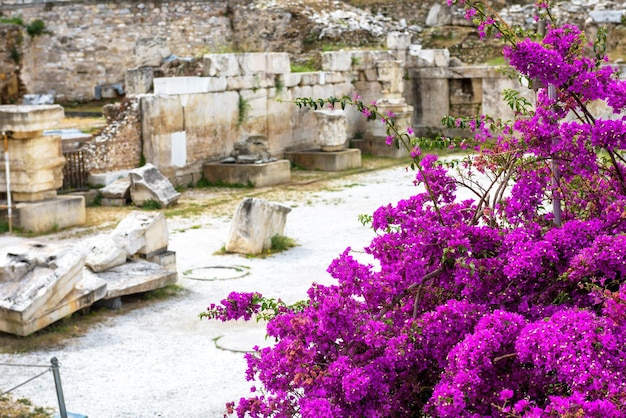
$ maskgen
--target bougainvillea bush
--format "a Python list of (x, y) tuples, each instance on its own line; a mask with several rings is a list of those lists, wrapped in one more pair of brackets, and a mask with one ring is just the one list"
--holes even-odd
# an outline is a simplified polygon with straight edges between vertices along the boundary
[[(269, 318), (267, 332), (276, 344), (247, 355), (249, 381), (254, 381), (251, 396), (226, 405), (229, 413), (247, 417), (626, 417), (626, 168), (622, 151), (626, 148), (626, 83), (617, 79), (616, 71), (606, 64), (601, 41), (592, 46), (575, 26), (549, 24), (544, 38), (505, 25), (487, 6), (470, 1), (454, 0), (467, 9), (466, 16), (478, 23), (481, 36), (503, 36), (507, 42), (504, 53), (511, 66), (539, 90), (535, 106), (509, 91), (508, 100), (518, 114), (513, 122), (499, 121), (486, 116), (445, 119), (448, 125), (475, 131), (478, 152), (460, 163), (459, 173), (449, 173), (435, 156), (422, 154), (423, 140), (412, 138), (410, 128), (396, 126), (392, 115), (381, 115), (374, 104), (363, 104), (358, 98), (298, 99), (299, 107), (355, 106), (370, 119), (379, 119), (387, 125), (388, 142), (410, 147), (416, 170), (416, 184), (425, 186), (411, 198), (379, 208), (369, 220), (377, 235), (365, 250), (375, 258), (375, 265), (364, 265), (353, 258), (350, 247), (327, 268), (336, 281), (332, 286), (312, 285), (305, 302), (290, 306), (255, 293), (235, 293), (200, 316), (212, 319)], [(602, 99), (613, 113), (611, 118), (598, 118), (587, 109), (589, 102)], [(468, 187), (476, 197), (470, 200), (456, 199), (458, 187)], [(551, 18), (547, 3), (537, 3), (537, 19)]]

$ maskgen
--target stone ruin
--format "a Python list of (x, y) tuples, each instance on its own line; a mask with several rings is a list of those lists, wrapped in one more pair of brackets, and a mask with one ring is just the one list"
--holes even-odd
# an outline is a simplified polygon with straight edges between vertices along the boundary
[[(84, 197), (70, 195), (58, 196), (57, 191), (63, 184), (63, 170), (65, 159), (62, 154), (61, 137), (57, 135), (43, 135), (43, 131), (54, 127), (64, 116), (63, 108), (58, 105), (39, 105), (35, 106), (17, 105), (0, 105), (0, 133), (7, 134), (9, 177), (4, 169), (6, 162), (3, 154), (1, 161), (3, 168), (0, 172), (0, 196), (4, 198), (7, 206), (11, 199), (12, 219), (6, 219), (23, 230), (38, 233), (79, 225), (85, 223), (86, 217)], [(8, 217), (9, 211), (1, 211)]]
[(0, 331), (25, 336), (33, 333), (75, 312), (101, 302), (106, 306), (121, 306), (121, 296), (153, 290), (177, 282), (175, 253), (168, 250), (168, 230), (163, 213), (151, 214), (135, 211), (130, 214), (109, 234), (95, 237), (73, 244), (51, 244), (29, 241), (0, 249)]
[(259, 254), (271, 248), (271, 242), (273, 236), (280, 235), (284, 235), (284, 231), (286, 224), (286, 218), (291, 209), (285, 206), (256, 198), (245, 198), (238, 206), (232, 221), (227, 242), (224, 249), (228, 252), (246, 254)]
[(276, 159), (271, 157), (268, 140), (264, 135), (252, 135), (244, 140), (238, 141), (234, 144), (233, 149), (229, 157), (220, 161), (223, 163), (251, 164), (268, 163), (266, 162), (276, 161)]

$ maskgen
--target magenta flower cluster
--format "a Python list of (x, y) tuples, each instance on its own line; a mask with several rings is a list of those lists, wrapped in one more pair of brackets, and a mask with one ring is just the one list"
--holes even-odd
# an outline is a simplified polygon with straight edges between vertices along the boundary
[[(617, 79), (614, 70), (582, 55), (586, 40), (575, 26), (551, 27), (542, 42), (523, 40), (507, 47), (504, 54), (519, 72), (541, 86), (556, 86), (556, 99), (541, 89), (535, 108), (495, 133), (482, 117), (467, 125), (476, 131), (481, 153), (463, 166), (467, 172), (483, 174), (494, 182), (473, 200), (457, 200), (457, 188), (468, 184), (449, 174), (433, 155), (422, 156), (417, 147), (413, 155), (418, 171), (415, 182), (426, 190), (402, 201), (377, 209), (370, 222), (377, 234), (365, 251), (377, 261), (371, 265), (358, 262), (348, 247), (327, 269), (336, 282), (326, 287), (315, 283), (308, 291), (308, 302), (297, 309), (282, 305), (267, 325), (267, 334), (276, 343), (247, 355), (247, 379), (256, 382), (251, 396), (227, 405), (227, 411), (240, 417), (511, 417), (626, 417), (626, 168), (622, 153), (626, 146), (626, 120), (618, 115), (626, 106), (626, 83)], [(259, 293), (233, 293), (218, 306), (212, 305), (204, 316), (215, 319), (248, 319), (264, 310), (264, 299)], [(585, 104), (601, 98), (615, 111), (615, 119), (595, 118)], [(377, 109), (358, 102), (359, 111), (369, 118), (376, 118)], [(483, 8), (467, 13), (470, 18), (483, 15), (486, 26), (494, 23)], [(558, 222), (550, 208), (554, 201), (561, 202), (562, 218)], [(387, 143), (403, 139), (392, 128)]]

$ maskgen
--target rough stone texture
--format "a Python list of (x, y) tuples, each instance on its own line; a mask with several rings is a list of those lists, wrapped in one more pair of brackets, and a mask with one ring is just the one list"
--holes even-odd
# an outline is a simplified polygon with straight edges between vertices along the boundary
[(233, 147), (233, 151), (231, 152), (230, 156), (235, 159), (235, 162), (244, 164), (255, 163), (268, 162), (270, 159), (269, 147), (267, 137), (260, 135), (254, 135), (242, 140), (236, 142)]
[(163, 60), (171, 55), (172, 52), (168, 46), (166, 37), (148, 37), (146, 38), (139, 38), (134, 47), (133, 54), (135, 58), (135, 66), (139, 67), (146, 66), (156, 67), (160, 66)]
[(139, 99), (135, 98), (122, 101), (117, 119), (108, 124), (106, 128), (97, 136), (81, 147), (84, 156), (86, 169), (90, 174), (94, 174), (132, 169), (138, 167), (141, 157), (142, 148), (141, 137), (141, 123)]
[(133, 211), (117, 225), (114, 231), (111, 232), (110, 236), (118, 247), (124, 250), (129, 257), (136, 254), (148, 256), (161, 252), (167, 249), (169, 235), (165, 218), (163, 214), (159, 212), (155, 213), (150, 213), (138, 211)]
[(62, 195), (48, 199), (39, 201), (20, 203), (17, 204), (14, 213), (15, 218), (14, 225), (21, 228), (25, 231), (33, 233), (47, 233), (62, 229), (84, 224), (86, 221), (85, 196), (73, 195)]
[(137, 68), (133, 68), (126, 71), (124, 89), (127, 95), (136, 95), (149, 93), (152, 89), (154, 77), (154, 67), (139, 67)]
[(128, 177), (121, 177), (116, 180), (100, 190), (100, 192), (104, 198), (111, 199), (121, 199), (126, 200), (130, 199), (130, 190), (131, 182)]
[(180, 195), (174, 188), (171, 182), (159, 172), (159, 170), (152, 164), (149, 163), (144, 166), (130, 171), (129, 174), (131, 182), (131, 199), (136, 206), (140, 206), (149, 200), (153, 200), (157, 202), (161, 208), (166, 208), (176, 203)]
[[(93, 98), (95, 85), (124, 83), (126, 69), (137, 67), (140, 63), (157, 64), (160, 57), (165, 58), (168, 49), (178, 56), (185, 57), (196, 56), (208, 48), (216, 50), (225, 45), (232, 36), (232, 31), (227, 13), (228, 1), (155, 1), (139, 2), (126, 0), (118, 2), (50, 2), (52, 7), (43, 7), (39, 4), (22, 5), (11, 9), (11, 15), (21, 14), (25, 22), (42, 19), (50, 33), (35, 37), (24, 45), (24, 56), (21, 74), (24, 83), (30, 92), (45, 92), (55, 89), (58, 101), (85, 100)], [(142, 57), (138, 63), (136, 53)]]
[(0, 26), (0, 105), (5, 104), (19, 103), (23, 94), (27, 92), (25, 87), (20, 77), (20, 67), (16, 62), (15, 52), (20, 52), (20, 46), (23, 42), (23, 29), (17, 25), (4, 24)]
[(13, 132), (16, 137), (25, 138), (36, 136), (29, 133), (41, 131), (53, 128), (64, 118), (64, 111), (62, 107), (58, 105), (39, 105), (35, 106), (19, 105), (4, 105), (0, 107), (0, 129)]
[(221, 182), (226, 184), (263, 187), (290, 182), (291, 177), (290, 164), (288, 160), (278, 160), (273, 162), (252, 164), (205, 163), (202, 168), (203, 176), (209, 183), (216, 183)]
[(271, 238), (276, 235), (283, 235), (286, 222), (286, 218), (291, 209), (285, 206), (275, 203), (268, 202), (262, 199), (252, 198), (246, 198), (239, 205), (232, 220), (228, 238), (225, 248), (227, 252), (247, 254), (257, 254), (263, 251), (271, 248)]
[[(61, 137), (56, 135), (47, 135), (24, 139), (9, 139), (10, 187), (16, 201), (31, 201), (54, 197), (57, 189), (63, 185), (63, 168), (65, 164), (65, 159), (62, 155), (61, 148)], [(6, 192), (7, 188), (5, 171), (0, 169), (0, 191)], [(4, 153), (2, 153), (0, 160), (4, 167)]]
[(110, 235), (98, 235), (82, 241), (81, 246), (86, 253), (85, 265), (95, 272), (100, 272), (125, 263), (129, 254), (122, 248), (118, 244)]
[(322, 151), (338, 151), (345, 148), (347, 139), (347, 124), (345, 112), (339, 109), (333, 110), (323, 109), (325, 110), (318, 110), (314, 112), (317, 120), (317, 143)]
[[(105, 281), (107, 285), (107, 293), (103, 299), (110, 299), (121, 296), (149, 291), (164, 287), (177, 282), (177, 273), (166, 269), (156, 264), (148, 262), (144, 260), (134, 260), (130, 262), (110, 269), (106, 271), (98, 273), (97, 277)], [(88, 277), (90, 273), (84, 273)]]
[(332, 152), (314, 151), (308, 151), (288, 152), (285, 156), (292, 164), (310, 170), (333, 171), (341, 171), (349, 169), (361, 167), (362, 163), (360, 149), (351, 148)]
[(44, 312), (38, 313), (38, 316), (26, 321), (12, 321), (0, 319), (0, 330), (10, 333), (22, 336), (27, 336), (57, 321), (93, 304), (104, 297), (106, 293), (106, 282), (95, 276), (88, 276), (84, 274), (82, 278), (69, 294), (58, 303)]
[(12, 280), (0, 282), (0, 328), (8, 322), (22, 323), (29, 321), (57, 305), (63, 298), (69, 294), (82, 277), (85, 255), (78, 247), (70, 245), (53, 245), (34, 242), (28, 242), (17, 246), (0, 249), (0, 271), (5, 272), (3, 276)]
[[(239, 96), (237, 92), (225, 92), (211, 93), (182, 96), (145, 96), (141, 98), (143, 115), (142, 120), (143, 152), (147, 161), (157, 166), (162, 173), (174, 182), (178, 177), (201, 172), (201, 164), (207, 160), (224, 158), (232, 151), (233, 145), (241, 136), (237, 129)], [(185, 131), (187, 163), (185, 169), (172, 165), (172, 133)], [(186, 98), (185, 106), (182, 105), (181, 98)], [(207, 124), (208, 119), (211, 123)]]

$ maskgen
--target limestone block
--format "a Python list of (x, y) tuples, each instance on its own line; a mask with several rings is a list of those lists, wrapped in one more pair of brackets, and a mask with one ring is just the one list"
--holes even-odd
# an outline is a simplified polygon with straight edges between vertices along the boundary
[(435, 49), (434, 52), (434, 65), (437, 67), (441, 67), (446, 68), (449, 66), (450, 58), (450, 54), (448, 49)]
[(125, 263), (129, 254), (115, 242), (112, 236), (108, 235), (100, 235), (83, 240), (81, 245), (86, 253), (85, 265), (95, 272), (100, 272)]
[(317, 143), (322, 151), (338, 151), (346, 147), (347, 136), (346, 132), (347, 128), (347, 122), (345, 112), (339, 109), (335, 110), (323, 109), (314, 112), (317, 120)]
[(31, 319), (26, 321), (16, 321), (0, 317), (0, 331), (6, 332), (22, 336), (27, 336), (61, 319), (66, 317), (79, 310), (90, 306), (102, 298), (106, 295), (106, 282), (91, 273), (86, 274), (83, 270), (83, 277), (67, 296), (54, 306), (42, 313), (39, 313)]
[(326, 83), (325, 78), (325, 73), (321, 72), (302, 72), (301, 75), (301, 79), (300, 86), (309, 86), (322, 85)]
[(147, 94), (152, 88), (154, 76), (154, 67), (145, 67), (134, 68), (126, 71), (125, 78), (125, 91), (127, 95)]
[(130, 171), (129, 174), (131, 182), (131, 199), (136, 206), (141, 206), (145, 201), (152, 200), (158, 202), (161, 208), (166, 208), (176, 203), (180, 195), (174, 188), (171, 182), (159, 172), (159, 170), (152, 164), (149, 163), (144, 166)]
[(240, 184), (245, 185), (251, 183), (256, 187), (264, 187), (289, 182), (291, 178), (290, 173), (290, 163), (286, 160), (278, 160), (266, 163), (250, 164), (206, 163), (202, 167), (204, 177), (210, 182), (214, 183), (220, 181), (227, 184)]
[(146, 66), (156, 67), (160, 66), (164, 58), (168, 57), (172, 54), (167, 44), (167, 39), (164, 37), (151, 37), (149, 38), (142, 38), (138, 39), (134, 47), (133, 55), (135, 58), (135, 64), (137, 67)]
[(375, 67), (371, 69), (363, 70), (363, 74), (365, 79), (365, 81), (373, 82), (378, 81), (378, 72)]
[[(15, 201), (30, 200), (28, 194), (50, 191), (54, 191), (63, 185), (63, 169), (65, 162), (61, 149), (61, 137), (56, 135), (47, 135), (15, 140), (9, 140), (9, 159), (11, 174), (11, 191), (18, 194), (25, 194), (23, 199), (19, 197)], [(6, 176), (4, 171), (0, 169), (0, 191), (6, 191)]]
[[(308, 109), (300, 109), (294, 106), (292, 112), (293, 140), (295, 145), (301, 148), (314, 147), (316, 136), (317, 122), (314, 113)], [(313, 96), (313, 88), (310, 86), (299, 86), (291, 89), (291, 93), (292, 97), (326, 97), (324, 96)]]
[(265, 53), (242, 53), (236, 55), (239, 63), (240, 75), (252, 75), (266, 72), (267, 65), (266, 62), (266, 57)]
[(411, 36), (409, 33), (391, 32), (387, 34), (386, 42), (388, 50), (407, 50), (411, 42)]
[(403, 63), (399, 61), (385, 61), (377, 64), (378, 81), (381, 83), (381, 91), (385, 97), (401, 97), (404, 91), (403, 72), (404, 72)]
[(438, 26), (442, 26), (450, 24), (452, 20), (452, 14), (449, 7), (445, 7), (438, 3), (435, 3), (431, 8), (426, 19), (425, 26), (430, 27)]
[(119, 178), (100, 190), (100, 192), (104, 198), (111, 199), (130, 199), (130, 189), (131, 183), (128, 177)]
[[(284, 89), (278, 93), (275, 89), (270, 89), (267, 102), (267, 136), (270, 142), (270, 149), (279, 152), (293, 145), (292, 113), (295, 106), (289, 102), (292, 98), (290, 90)], [(280, 98), (283, 102), (276, 101)]]
[(203, 56), (203, 64), (204, 70), (203, 75), (206, 77), (227, 77), (240, 75), (239, 68), (239, 62), (236, 54), (208, 54)]
[(55, 306), (66, 296), (67, 296), (81, 279), (85, 258), (84, 252), (76, 246), (70, 245), (53, 245), (34, 242), (27, 242), (16, 246), (0, 249), (0, 261), (5, 278), (12, 277), (14, 280), (0, 282), (0, 320), (19, 322), (26, 322)]
[(270, 74), (284, 74), (290, 72), (290, 59), (288, 53), (273, 52), (265, 53), (266, 57), (266, 72)]
[(261, 73), (253, 75), (235, 76), (226, 78), (227, 86), (226, 90), (236, 90), (255, 89), (272, 87), (275, 81), (273, 76), (268, 75), (264, 73)]
[(430, 49), (423, 49), (419, 49), (411, 50), (409, 52), (409, 60), (412, 65), (423, 67), (430, 67), (435, 66), (434, 50)]
[(346, 81), (347, 80), (351, 80), (353, 76), (352, 73), (344, 72), (345, 73), (339, 72), (324, 72), (325, 76), (325, 82), (329, 84), (333, 84), (342, 83)]
[(226, 245), (226, 251), (245, 254), (257, 254), (263, 251), (271, 248), (271, 238), (276, 235), (283, 235), (286, 222), (286, 218), (291, 209), (285, 206), (275, 203), (268, 202), (262, 199), (252, 198), (245, 198), (238, 207), (232, 221), (228, 239)]
[(322, 69), (326, 71), (348, 71), (351, 69), (353, 62), (356, 62), (358, 60), (353, 60), (351, 52), (345, 51), (331, 51), (322, 53)]
[(226, 90), (227, 86), (227, 82), (225, 77), (201, 77), (189, 76), (187, 77), (168, 77), (156, 78), (153, 80), (154, 86), (154, 94), (161, 95), (171, 95), (196, 94), (220, 91)]
[(288, 88), (294, 87), (300, 85), (302, 77), (302, 73), (287, 73), (282, 76), (281, 80), (282, 80), (285, 87)]
[(103, 272), (97, 273), (97, 277), (105, 281), (107, 285), (107, 292), (104, 299), (110, 299), (131, 294), (146, 292), (164, 287), (177, 282), (177, 273), (166, 269), (156, 264), (144, 260), (138, 259), (110, 269)]
[(128, 256), (139, 254), (147, 256), (160, 252), (166, 249), (169, 241), (169, 235), (165, 218), (163, 214), (159, 212), (153, 213), (138, 211), (133, 211), (117, 225), (114, 231), (111, 232), (111, 237), (117, 246), (124, 250)]
[[(212, 93), (201, 95), (190, 95), (184, 114), (185, 120), (187, 166), (209, 159), (221, 158), (232, 151), (232, 144), (240, 138), (240, 133), (235, 128), (238, 122), (239, 106), (239, 94), (234, 91), (225, 91), (227, 92)], [(156, 143), (164, 156), (172, 152), (167, 148), (169, 145), (163, 133), (163, 139)], [(163, 167), (170, 164), (163, 157), (159, 166), (163, 171)]]
[(361, 167), (362, 163), (361, 158), (361, 153), (360, 149), (351, 148), (333, 152), (311, 151), (286, 152), (285, 157), (298, 166), (309, 170), (332, 171), (341, 171), (349, 169)]
[[(64, 117), (64, 109), (59, 105), (39, 105), (35, 106), (17, 105), (0, 105), (0, 131), (12, 131), (14, 137), (23, 137), (18, 134), (24, 133), (29, 137), (33, 136), (27, 134), (54, 128)], [(34, 136), (38, 136), (40, 134), (35, 134)]]
[(624, 16), (624, 10), (594, 10), (589, 12), (589, 15), (595, 23), (603, 24), (608, 23), (614, 23), (618, 24), (622, 23), (622, 20)]
[(351, 59), (352, 65), (351, 70), (364, 70), (370, 68), (375, 68), (375, 62), (371, 58), (370, 51), (351, 51)]
[(21, 203), (16, 205), (17, 216), (19, 220), (16, 225), (25, 231), (29, 231), (35, 233), (43, 233), (84, 224), (86, 221), (85, 196), (69, 195), (64, 195), (49, 199), (35, 202)]
[(122, 170), (118, 171), (114, 171), (102, 173), (93, 173), (88, 176), (88, 183), (93, 186), (106, 186), (112, 183), (121, 177), (128, 177), (129, 170)]
[(240, 125), (243, 131), (251, 135), (258, 134), (265, 135), (267, 128), (267, 89), (259, 89), (257, 90), (243, 90), (239, 93), (241, 98), (248, 106), (243, 118), (243, 123)]

